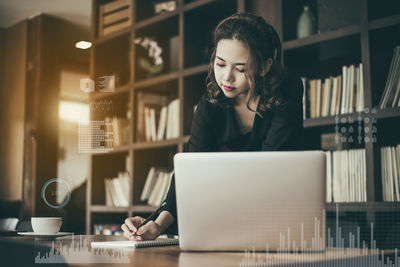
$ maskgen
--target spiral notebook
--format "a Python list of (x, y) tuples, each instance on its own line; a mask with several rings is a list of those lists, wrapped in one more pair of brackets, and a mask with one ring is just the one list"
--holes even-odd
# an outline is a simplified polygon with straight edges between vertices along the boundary
[(179, 240), (177, 239), (159, 239), (157, 240), (135, 241), (105, 241), (91, 242), (91, 247), (94, 248), (134, 248), (149, 247), (166, 246), (170, 246), (179, 245)]

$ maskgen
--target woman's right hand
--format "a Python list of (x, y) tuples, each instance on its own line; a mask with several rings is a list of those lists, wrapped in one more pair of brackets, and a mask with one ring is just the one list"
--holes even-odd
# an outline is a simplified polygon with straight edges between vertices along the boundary
[(160, 226), (152, 220), (151, 220), (144, 225), (137, 229), (145, 219), (139, 216), (135, 216), (135, 217), (128, 218), (126, 219), (124, 224), (121, 225), (121, 228), (124, 232), (124, 236), (128, 239), (134, 241), (151, 240), (155, 239), (161, 234), (160, 230)]

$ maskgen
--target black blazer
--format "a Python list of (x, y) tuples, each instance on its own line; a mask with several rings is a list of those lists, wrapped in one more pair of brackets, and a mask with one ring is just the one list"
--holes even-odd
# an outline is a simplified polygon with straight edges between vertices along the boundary
[[(185, 152), (207, 152), (230, 151), (283, 151), (298, 150), (302, 149), (303, 129), (303, 109), (302, 105), (303, 89), (303, 85), (301, 81), (298, 77), (289, 76), (281, 85), (281, 89), (283, 101), (281, 105), (273, 110), (261, 111), (259, 104), (257, 110), (263, 117), (256, 114), (252, 130), (245, 134), (241, 134), (234, 110), (233, 108), (223, 108), (209, 102), (204, 94), (198, 104), (193, 118), (190, 138), (185, 148)], [(176, 207), (175, 180), (173, 176), (167, 196), (165, 200), (166, 204), (164, 210), (169, 211), (176, 219)]]

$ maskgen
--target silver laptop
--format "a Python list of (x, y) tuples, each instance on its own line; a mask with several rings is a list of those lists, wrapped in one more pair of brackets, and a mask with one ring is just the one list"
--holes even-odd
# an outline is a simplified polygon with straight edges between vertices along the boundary
[(176, 187), (178, 225), (180, 246), (182, 250), (231, 251), (255, 250), (270, 251), (317, 251), (325, 249), (325, 196), (326, 164), (325, 153), (321, 151), (300, 151), (298, 152), (248, 152), (194, 153), (179, 153), (175, 155), (174, 160)]

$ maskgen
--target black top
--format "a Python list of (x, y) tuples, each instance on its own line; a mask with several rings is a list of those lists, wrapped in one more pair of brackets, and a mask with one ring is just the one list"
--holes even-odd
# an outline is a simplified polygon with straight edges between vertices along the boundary
[[(223, 108), (211, 103), (207, 101), (206, 95), (203, 95), (198, 104), (193, 118), (189, 142), (185, 148), (185, 152), (207, 152), (230, 151), (283, 151), (298, 150), (302, 148), (303, 116), (302, 100), (303, 94), (303, 86), (301, 80), (297, 77), (288, 77), (281, 85), (283, 102), (280, 106), (273, 110), (261, 111), (258, 103), (257, 111), (262, 115), (262, 117), (256, 114), (252, 130), (245, 134), (241, 134), (234, 110), (233, 108)], [(176, 219), (176, 207), (175, 180), (173, 176), (167, 196), (165, 200), (166, 204), (164, 210), (169, 211)]]

